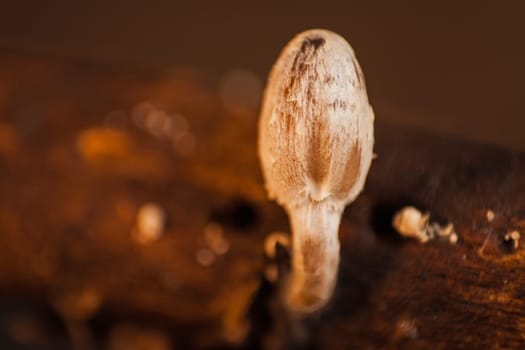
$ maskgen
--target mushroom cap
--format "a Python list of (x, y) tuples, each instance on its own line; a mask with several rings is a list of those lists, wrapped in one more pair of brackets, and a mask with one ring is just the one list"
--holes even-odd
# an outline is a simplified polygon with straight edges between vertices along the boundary
[(327, 201), (340, 210), (357, 196), (363, 188), (373, 155), (373, 130), (374, 114), (368, 100), (364, 78), (352, 48), (344, 38), (328, 30), (314, 29), (301, 33), (291, 40), (282, 51), (271, 71), (264, 96), (259, 123), (259, 155), (267, 190), (271, 198), (275, 200), (289, 210), (308, 201), (320, 202)]

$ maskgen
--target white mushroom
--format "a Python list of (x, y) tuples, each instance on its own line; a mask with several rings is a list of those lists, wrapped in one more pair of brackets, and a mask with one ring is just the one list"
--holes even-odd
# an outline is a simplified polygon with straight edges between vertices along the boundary
[(430, 238), (427, 232), (429, 217), (429, 213), (423, 214), (416, 207), (408, 206), (401, 209), (394, 217), (392, 223), (397, 232), (406, 237), (415, 238), (421, 243), (426, 243)]
[(374, 115), (367, 96), (364, 78), (351, 46), (339, 35), (326, 30), (314, 29), (299, 34), (283, 49), (270, 74), (263, 101), (259, 127), (259, 153), (268, 194), (285, 208), (291, 220), (292, 232), (292, 271), (285, 291), (285, 303), (290, 309), (301, 312), (312, 312), (325, 305), (333, 293), (339, 264), (339, 245), (338, 232), (341, 215), (345, 206), (354, 200), (363, 188), (373, 155), (373, 129)]

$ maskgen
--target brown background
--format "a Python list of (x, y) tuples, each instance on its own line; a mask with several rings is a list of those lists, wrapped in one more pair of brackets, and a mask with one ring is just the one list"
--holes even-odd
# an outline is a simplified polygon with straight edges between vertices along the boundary
[(16, 1), (2, 4), (0, 14), (0, 50), (55, 56), (123, 65), (160, 69), (182, 66), (192, 66), (215, 78), (232, 69), (248, 69), (264, 79), (279, 50), (295, 33), (311, 27), (324, 27), (339, 32), (351, 42), (364, 69), (370, 96), (378, 118), (425, 127), (465, 138), (503, 145), (510, 148), (525, 149), (524, 122), (521, 109), (524, 100), (523, 83), (525, 79), (525, 1), (347, 1), (333, 2), (308, 0), (282, 3), (235, 1), (145, 1), (132, 0), (124, 2), (92, 1), (81, 4), (71, 1)]

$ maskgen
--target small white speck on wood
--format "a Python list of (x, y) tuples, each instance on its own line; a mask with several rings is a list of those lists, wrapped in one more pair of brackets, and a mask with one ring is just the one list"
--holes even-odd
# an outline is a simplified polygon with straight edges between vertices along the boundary
[(140, 207), (137, 213), (136, 226), (133, 232), (133, 236), (136, 241), (143, 244), (154, 241), (160, 238), (164, 231), (166, 216), (162, 207), (154, 203), (147, 203)]
[(505, 243), (506, 242), (510, 242), (512, 245), (513, 249), (517, 249), (519, 246), (519, 241), (521, 236), (519, 231), (515, 230), (514, 230), (507, 233), (506, 234), (504, 238)]
[(276, 244), (280, 243), (279, 244), (286, 248), (288, 248), (290, 244), (290, 238), (288, 234), (281, 232), (275, 231), (277, 232), (272, 232), (266, 236), (264, 243), (264, 251), (267, 258), (272, 259), (276, 258)]
[(285, 304), (290, 310), (305, 313), (316, 311), (327, 303), (333, 293), (339, 264), (339, 244), (338, 233), (340, 218), (344, 207), (355, 199), (362, 190), (373, 156), (373, 134), (374, 114), (368, 100), (363, 74), (352, 49), (346, 40), (337, 34), (326, 30), (317, 29), (304, 32), (292, 39), (282, 51), (270, 74), (264, 96), (259, 123), (259, 154), (268, 195), (285, 208), (290, 218), (292, 230), (291, 273), (285, 288)]
[(429, 219), (429, 213), (422, 214), (416, 207), (408, 206), (403, 208), (395, 214), (394, 218), (392, 223), (397, 232), (406, 237), (413, 238), (417, 240), (421, 243), (426, 243), (430, 238), (427, 232), (428, 223)]
[(494, 220), (495, 216), (495, 213), (491, 210), (487, 210), (486, 213), (486, 218), (489, 223), (490, 223)]

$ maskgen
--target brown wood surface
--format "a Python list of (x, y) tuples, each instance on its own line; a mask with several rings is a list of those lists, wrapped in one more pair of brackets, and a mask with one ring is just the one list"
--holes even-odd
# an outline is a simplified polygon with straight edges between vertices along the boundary
[[(271, 309), (275, 287), (263, 279), (265, 263), (262, 245), (265, 235), (274, 230), (289, 231), (287, 217), (281, 208), (266, 199), (256, 155), (256, 110), (231, 115), (223, 106), (211, 78), (186, 70), (154, 73), (80, 63), (70, 63), (4, 54), (0, 58), (0, 315), (3, 321), (0, 336), (5, 348), (15, 348), (25, 341), (30, 349), (70, 348), (64, 325), (83, 323), (97, 348), (123, 349), (111, 341), (119, 325), (132, 325), (139, 333), (149, 329), (159, 341), (166, 338), (173, 348), (269, 348), (281, 334), (275, 328), (283, 317)], [(384, 123), (377, 115), (377, 158), (373, 163), (364, 193), (345, 211), (340, 232), (342, 251), (340, 280), (333, 299), (325, 311), (308, 321), (309, 347), (325, 349), (519, 349), (525, 345), (525, 249), (521, 244), (515, 249), (503, 239), (508, 230), (525, 230), (525, 157), (520, 154)], [(405, 205), (415, 205), (442, 222), (453, 221), (460, 240), (454, 245), (438, 240), (423, 244), (400, 238), (389, 225), (393, 212)], [(146, 102), (168, 112), (186, 116), (195, 142), (194, 151), (181, 152), (167, 137), (156, 137), (133, 123), (132, 115)], [(158, 241), (140, 245), (132, 239), (136, 209), (148, 201), (166, 208), (167, 230)], [(231, 249), (207, 268), (198, 263), (195, 254), (206, 245), (203, 232), (210, 221), (221, 224)], [(496, 213), (493, 223), (485, 220), (488, 208)]]

